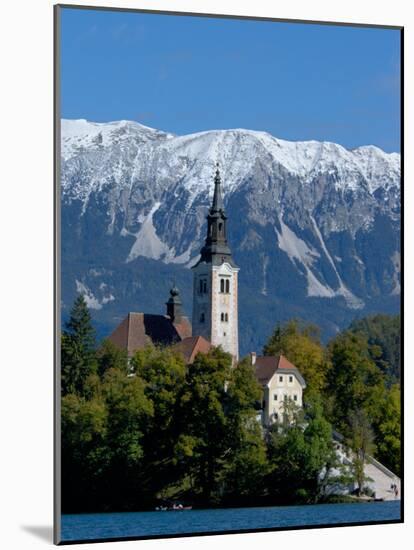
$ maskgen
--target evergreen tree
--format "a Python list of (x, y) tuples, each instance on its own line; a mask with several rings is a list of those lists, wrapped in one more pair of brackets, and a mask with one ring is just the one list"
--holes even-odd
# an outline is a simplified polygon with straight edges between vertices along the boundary
[(65, 329), (62, 333), (61, 346), (61, 372), (62, 396), (71, 393), (81, 395), (84, 393), (85, 383), (88, 376), (95, 373), (97, 366), (95, 354), (95, 331), (91, 322), (91, 317), (85, 300), (83, 295), (79, 295), (75, 301), (70, 313), (70, 317), (65, 325)]

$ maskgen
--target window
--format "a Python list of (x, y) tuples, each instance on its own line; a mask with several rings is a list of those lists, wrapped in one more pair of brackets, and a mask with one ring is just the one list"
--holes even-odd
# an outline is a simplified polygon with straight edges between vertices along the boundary
[(200, 278), (199, 281), (199, 293), (202, 294), (206, 294), (207, 292), (207, 279), (203, 278)]
[(226, 313), (225, 312), (224, 317), (225, 322), (228, 322), (228, 313)]
[(283, 382), (283, 376), (279, 376), (279, 382)]
[(220, 292), (223, 293), (229, 294), (230, 292), (230, 280), (227, 278), (221, 277), (220, 280)]
[(297, 400), (297, 396), (295, 393), (294, 398), (295, 403)]
[(274, 401), (277, 401), (278, 397), (277, 394), (274, 394)]
[(289, 376), (289, 382), (292, 383), (293, 381), (293, 376)]
[(223, 334), (224, 338), (226, 336), (226, 332), (224, 332)]
[(204, 323), (205, 321), (205, 315), (203, 311), (200, 316), (200, 323)]
[(221, 321), (224, 322), (224, 313), (221, 313)]
[(221, 234), (223, 225), (222, 223), (219, 223), (219, 231)]

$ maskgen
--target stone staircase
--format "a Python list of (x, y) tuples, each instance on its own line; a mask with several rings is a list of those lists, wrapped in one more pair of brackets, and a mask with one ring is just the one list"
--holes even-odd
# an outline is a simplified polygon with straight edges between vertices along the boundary
[[(376, 499), (388, 500), (399, 500), (401, 497), (401, 482), (400, 478), (373, 457), (368, 456), (364, 471), (367, 478), (370, 478), (371, 481), (366, 481), (366, 485), (373, 491)], [(338, 433), (334, 431), (334, 440), (336, 447), (336, 453), (342, 464), (347, 465), (351, 465), (351, 452), (344, 444), (344, 438)], [(356, 487), (356, 484), (346, 485), (337, 485), (331, 488), (330, 493), (341, 494), (351, 494)], [(396, 485), (396, 490), (391, 487)]]

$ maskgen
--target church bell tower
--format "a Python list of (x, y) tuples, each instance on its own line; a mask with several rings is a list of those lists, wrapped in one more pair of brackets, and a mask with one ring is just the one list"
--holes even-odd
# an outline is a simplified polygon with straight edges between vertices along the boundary
[(238, 361), (238, 275), (239, 269), (233, 260), (227, 240), (227, 217), (225, 213), (221, 191), (221, 179), (218, 164), (214, 179), (214, 192), (213, 201), (207, 217), (207, 235), (205, 243), (200, 252), (200, 259), (193, 267), (193, 300), (192, 335), (200, 335), (209, 340), (213, 346), (221, 346), (223, 350), (233, 355), (233, 361)]

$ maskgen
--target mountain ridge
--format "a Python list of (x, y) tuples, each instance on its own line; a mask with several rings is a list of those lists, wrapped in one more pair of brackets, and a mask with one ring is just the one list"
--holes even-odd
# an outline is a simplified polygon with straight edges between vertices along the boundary
[[(89, 289), (100, 316), (109, 318), (119, 308), (146, 300), (134, 286), (134, 280), (127, 280), (128, 292), (119, 281), (133, 276), (135, 264), (147, 262), (152, 276), (156, 265), (164, 264), (175, 276), (179, 273), (187, 290), (191, 284), (191, 266), (195, 262), (204, 239), (205, 218), (213, 190), (212, 180), (216, 161), (220, 164), (225, 204), (229, 218), (229, 239), (234, 254), (245, 273), (245, 289), (251, 300), (259, 294), (274, 303), (283, 302), (282, 311), (267, 315), (266, 325), (298, 310), (302, 316), (314, 316), (312, 300), (320, 303), (318, 317), (322, 317), (329, 300), (338, 304), (338, 314), (330, 313), (330, 324), (339, 328), (357, 312), (369, 311), (371, 307), (396, 311), (399, 289), (400, 157), (399, 153), (386, 153), (372, 144), (351, 150), (330, 142), (290, 142), (256, 130), (213, 130), (180, 136), (127, 121), (93, 123), (83, 119), (75, 121), (62, 120), (62, 236), (67, 244), (62, 252), (63, 264), (74, 263), (77, 276), (66, 284), (65, 304), (78, 288)], [(89, 271), (93, 269), (108, 269), (109, 265), (116, 274), (98, 282), (108, 286), (105, 294)], [(94, 265), (86, 270), (85, 260)]]

